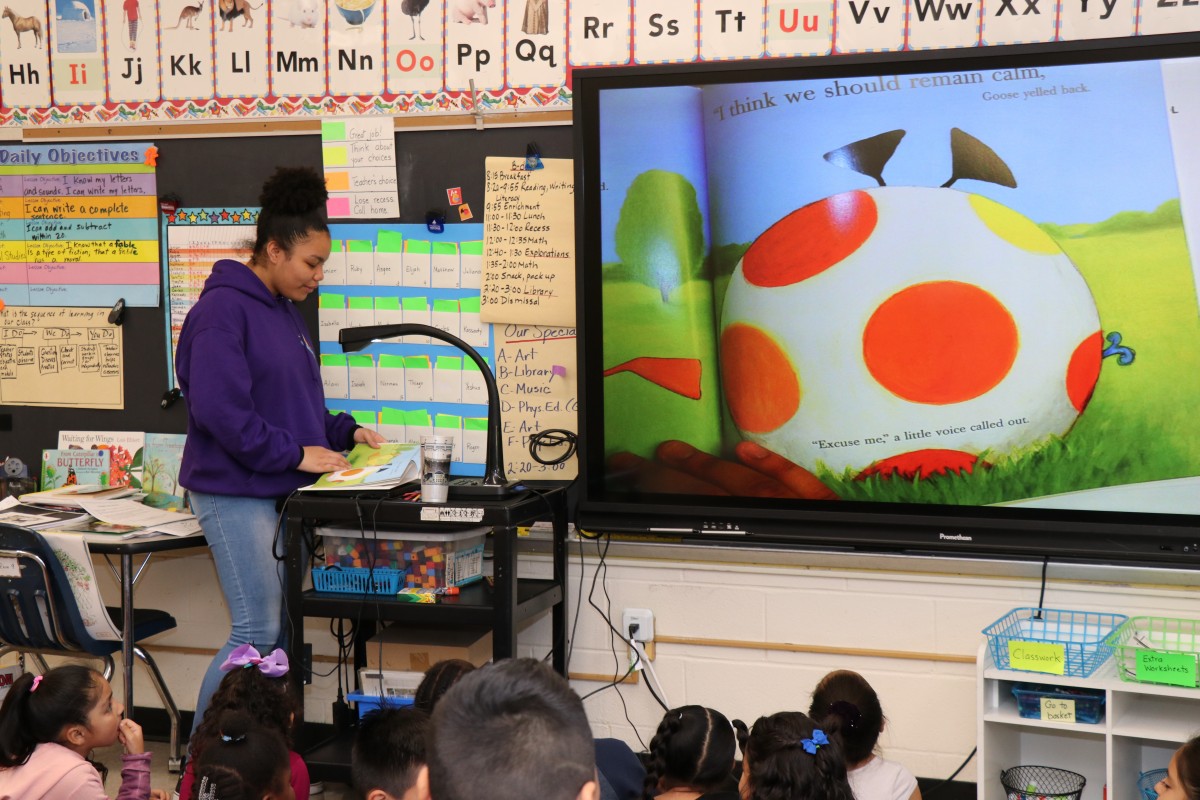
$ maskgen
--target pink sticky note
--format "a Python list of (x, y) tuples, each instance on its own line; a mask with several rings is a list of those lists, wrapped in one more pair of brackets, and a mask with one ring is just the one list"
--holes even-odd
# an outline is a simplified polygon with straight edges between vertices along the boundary
[(347, 197), (331, 197), (327, 199), (327, 215), (330, 217), (350, 217), (350, 199)]

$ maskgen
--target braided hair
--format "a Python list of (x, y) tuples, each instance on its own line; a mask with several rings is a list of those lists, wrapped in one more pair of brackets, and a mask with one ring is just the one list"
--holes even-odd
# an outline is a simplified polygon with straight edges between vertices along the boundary
[(643, 794), (644, 800), (654, 797), (662, 791), (678, 787), (686, 787), (702, 793), (721, 788), (731, 781), (731, 772), (736, 750), (735, 732), (728, 719), (716, 710), (696, 705), (690, 705), (670, 710), (666, 713), (650, 743)]
[(204, 750), (196, 763), (196, 781), (193, 785), (191, 800), (259, 800), (269, 793), (280, 795), (286, 792), (290, 775), (288, 750), (281, 737), (274, 731), (257, 724), (251, 716), (241, 711), (226, 711), (217, 721), (217, 735)]
[(809, 714), (812, 719), (824, 722), (835, 716), (839, 722), (839, 736), (848, 767), (852, 768), (868, 760), (874, 751), (885, 722), (878, 695), (866, 680), (858, 673), (847, 670), (838, 670), (828, 674), (821, 680), (813, 691)]
[(756, 720), (746, 744), (743, 767), (749, 790), (746, 800), (855, 800), (847, 779), (846, 766), (838, 740), (836, 728), (828, 730), (819, 729), (808, 716), (800, 712), (781, 712)]

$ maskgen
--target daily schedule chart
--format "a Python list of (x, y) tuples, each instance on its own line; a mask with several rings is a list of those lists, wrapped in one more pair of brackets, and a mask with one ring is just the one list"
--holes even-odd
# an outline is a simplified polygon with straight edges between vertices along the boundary
[(0, 146), (0, 302), (12, 306), (110, 306), (122, 297), (129, 306), (156, 307), (159, 301), (159, 272), (158, 216), (155, 165), (157, 150), (148, 143)]

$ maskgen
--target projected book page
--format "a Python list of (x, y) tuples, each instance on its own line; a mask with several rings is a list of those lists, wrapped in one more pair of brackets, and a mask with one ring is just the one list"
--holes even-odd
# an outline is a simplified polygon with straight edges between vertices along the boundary
[[(1194, 261), (1184, 232), (1198, 217), (1191, 203), (1200, 181), (1186, 142), (1195, 140), (1195, 122), (1170, 119), (1168, 96), (1184, 96), (1200, 71), (1193, 60), (1166, 73), (1154, 62), (696, 87), (605, 90), (601, 96), (601, 151), (606, 454), (669, 462), (676, 440), (729, 462), (777, 455), (812, 472), (843, 499), (981, 505), (1040, 498), (1053, 507), (1076, 507), (1053, 498), (1089, 490), (1088, 508), (1101, 506), (1096, 490), (1163, 483), (1153, 491), (1113, 492), (1116, 510), (1179, 510), (1200, 476), (1200, 424), (1190, 402), (1200, 391), (1200, 341)], [(659, 482), (643, 490), (697, 491)], [(647, 141), (672, 141), (671, 148), (646, 147)], [(1121, 129), (1120, 143), (1102, 132)]]

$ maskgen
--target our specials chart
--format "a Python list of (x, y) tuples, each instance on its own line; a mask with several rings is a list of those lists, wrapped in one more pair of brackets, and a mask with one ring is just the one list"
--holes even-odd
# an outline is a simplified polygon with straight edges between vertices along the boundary
[(0, 302), (13, 306), (109, 306), (122, 297), (129, 306), (157, 307), (159, 298), (159, 272), (158, 215), (154, 145), (143, 143), (67, 145), (0, 145)]

